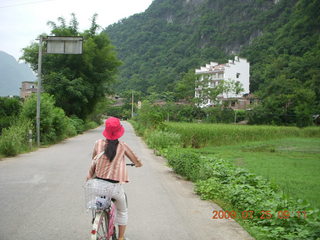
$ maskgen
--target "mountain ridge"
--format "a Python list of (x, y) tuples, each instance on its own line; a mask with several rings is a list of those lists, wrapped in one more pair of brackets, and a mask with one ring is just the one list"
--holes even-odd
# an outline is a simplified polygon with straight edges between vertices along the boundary
[(0, 96), (20, 96), (20, 91), (21, 83), (24, 81), (35, 81), (36, 77), (29, 66), (25, 63), (20, 63), (11, 55), (3, 51), (0, 51), (0, 73), (1, 71), (0, 82), (1, 86), (0, 91)]

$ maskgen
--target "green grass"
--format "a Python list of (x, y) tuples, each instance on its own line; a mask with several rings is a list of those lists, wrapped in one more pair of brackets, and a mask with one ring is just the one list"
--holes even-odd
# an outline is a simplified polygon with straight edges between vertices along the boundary
[(170, 122), (165, 124), (167, 131), (177, 133), (181, 135), (181, 139), (183, 147), (188, 147), (199, 148), (212, 145), (217, 146), (227, 145), (247, 142), (258, 141), (291, 137), (320, 137), (320, 127), (310, 127), (301, 129), (296, 127), (276, 126), (264, 126), (242, 125), (225, 124), (185, 123)]
[(235, 145), (215, 146), (217, 147), (210, 146), (196, 150), (203, 154), (214, 155), (233, 162), (237, 166), (248, 169), (253, 172), (266, 178), (278, 185), (285, 194), (296, 199), (304, 199), (311, 203), (312, 206), (320, 208), (320, 138), (304, 138), (297, 137), (293, 138), (283, 138), (275, 140), (259, 141)]

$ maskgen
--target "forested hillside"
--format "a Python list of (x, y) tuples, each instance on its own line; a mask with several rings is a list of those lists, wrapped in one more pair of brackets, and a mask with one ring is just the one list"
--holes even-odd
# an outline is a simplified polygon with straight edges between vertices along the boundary
[(167, 86), (178, 80), (181, 73), (211, 61), (225, 62), (230, 54), (239, 54), (241, 47), (248, 44), (257, 36), (261, 35), (270, 24), (276, 21), (281, 25), (288, 21), (288, 15), (296, 0), (282, 1), (276, 4), (272, 1), (247, 1), (233, 0), (226, 2), (222, 0), (155, 0), (144, 13), (138, 14), (123, 20), (106, 28), (107, 33), (118, 50), (120, 59), (124, 62), (121, 72), (121, 81), (124, 86), (144, 91), (149, 87), (155, 85), (157, 90), (164, 91)]
[[(118, 93), (127, 89), (134, 89), (146, 93), (172, 91), (185, 73), (211, 61), (223, 63), (234, 55), (239, 55), (247, 58), (251, 64), (251, 79), (250, 90), (269, 103), (261, 105), (276, 115), (275, 123), (283, 121), (291, 122), (290, 116), (296, 116), (297, 108), (304, 109), (307, 105), (307, 115), (319, 111), (320, 87), (320, 65), (317, 59), (320, 52), (320, 42), (319, 37), (320, 21), (318, 11), (320, 7), (320, 1), (314, 0), (231, 0), (227, 1), (219, 0), (155, 0), (144, 13), (137, 14), (107, 27), (105, 31), (117, 49), (119, 57), (123, 64), (120, 70)], [(273, 98), (280, 98), (277, 103), (272, 102)]]

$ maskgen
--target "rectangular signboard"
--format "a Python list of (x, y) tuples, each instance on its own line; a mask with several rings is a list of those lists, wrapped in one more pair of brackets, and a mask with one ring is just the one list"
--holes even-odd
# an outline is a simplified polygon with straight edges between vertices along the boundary
[(47, 43), (47, 48), (46, 52), (48, 53), (55, 54), (82, 54), (83, 48), (83, 44), (82, 46), (83, 41), (83, 37), (65, 37), (49, 36), (44, 39)]

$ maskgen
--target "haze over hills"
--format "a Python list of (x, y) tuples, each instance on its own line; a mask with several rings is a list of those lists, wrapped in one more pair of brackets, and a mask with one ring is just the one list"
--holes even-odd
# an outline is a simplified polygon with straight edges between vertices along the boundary
[(35, 75), (27, 64), (17, 62), (14, 57), (2, 51), (0, 51), (0, 86), (1, 84), (0, 91), (0, 96), (8, 96), (12, 95), (15, 96), (19, 96), (20, 92), (21, 82), (26, 81), (33, 81), (37, 80)]

